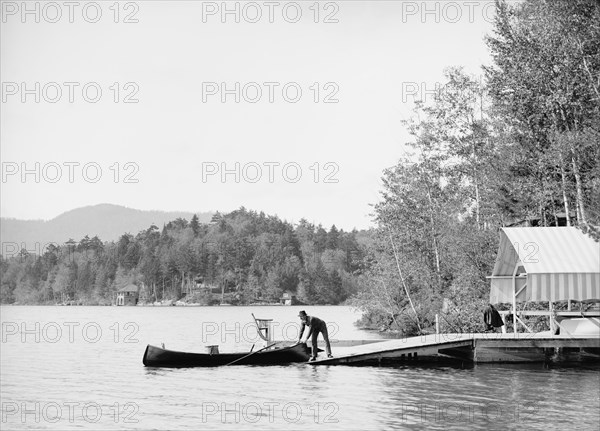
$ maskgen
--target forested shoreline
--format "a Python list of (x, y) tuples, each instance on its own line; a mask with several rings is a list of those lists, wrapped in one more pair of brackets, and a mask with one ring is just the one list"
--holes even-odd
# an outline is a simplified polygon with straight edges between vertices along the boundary
[(242, 208), (229, 214), (217, 214), (209, 225), (178, 218), (161, 228), (154, 225), (136, 235), (125, 234), (116, 242), (103, 243), (99, 238), (83, 238), (46, 251), (41, 257), (26, 253), (1, 260), (1, 302), (35, 303), (52, 302), (61, 294), (95, 303), (107, 303), (116, 289), (128, 283), (144, 283), (154, 300), (183, 298), (189, 284), (198, 283), (223, 288), (236, 303), (277, 302), (284, 292), (292, 292), (305, 304), (338, 304), (345, 301), (366, 312), (362, 323), (414, 335), (432, 328), (435, 314), (441, 314), (443, 330), (458, 332), (478, 330), (490, 288), (485, 277), (491, 274), (497, 250), (499, 228), (521, 222), (536, 226), (577, 226), (598, 240), (600, 217), (600, 6), (593, 0), (555, 1), (526, 0), (521, 3), (498, 1), (493, 33), (486, 38), (493, 63), (484, 68), (484, 79), (468, 75), (460, 66), (447, 68), (445, 84), (435, 99), (416, 104), (413, 119), (404, 123), (413, 137), (400, 161), (384, 172), (381, 199), (374, 207), (374, 230), (343, 232), (333, 226), (327, 230), (302, 220), (296, 225)]
[(301, 220), (296, 227), (276, 217), (241, 208), (228, 214), (216, 214), (208, 225), (199, 223), (196, 215), (189, 221), (180, 217), (160, 228), (153, 225), (135, 235), (123, 234), (118, 241), (104, 243), (97, 237), (86, 237), (77, 242), (71, 239), (63, 245), (50, 245), (41, 257), (23, 250), (18, 256), (2, 259), (2, 302), (23, 304), (60, 303), (66, 300), (86, 304), (110, 304), (117, 290), (128, 284), (143, 285), (147, 302), (184, 299), (209, 305), (220, 301), (222, 291), (230, 303), (245, 304), (256, 302), (278, 303), (284, 292), (293, 292), (302, 302), (314, 304), (338, 304), (357, 291), (354, 273), (362, 262), (363, 251), (357, 240), (357, 231), (347, 233), (333, 226), (328, 230)]

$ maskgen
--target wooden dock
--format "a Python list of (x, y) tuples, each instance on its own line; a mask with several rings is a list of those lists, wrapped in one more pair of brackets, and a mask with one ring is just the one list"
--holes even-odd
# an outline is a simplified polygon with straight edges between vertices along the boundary
[(600, 337), (552, 335), (540, 333), (520, 333), (516, 334), (488, 333), (474, 333), (472, 334), (435, 334), (417, 337), (387, 340), (337, 349), (332, 342), (333, 358), (326, 358), (322, 352), (318, 359), (310, 364), (319, 365), (373, 365), (430, 362), (511, 363), (526, 362), (580, 361), (588, 359), (598, 361), (600, 357)]

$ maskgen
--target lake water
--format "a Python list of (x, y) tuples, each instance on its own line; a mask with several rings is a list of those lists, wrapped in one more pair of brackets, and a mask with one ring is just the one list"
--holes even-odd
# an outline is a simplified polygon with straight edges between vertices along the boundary
[[(203, 352), (206, 345), (219, 344), (221, 352), (249, 349), (258, 340), (250, 312), (261, 318), (274, 318), (275, 339), (297, 340), (299, 307), (53, 307), (1, 306), (2, 340), (0, 354), (2, 429), (375, 429), (588, 429), (597, 430), (600, 422), (600, 367), (587, 364), (581, 367), (546, 367), (542, 365), (480, 365), (464, 369), (448, 367), (386, 367), (311, 366), (304, 364), (266, 367), (240, 366), (214, 368), (170, 369), (145, 368), (141, 362), (146, 344), (164, 344), (170, 349)], [(347, 307), (301, 307), (329, 322), (331, 339), (356, 339), (381, 338), (376, 332), (358, 330), (353, 324), (361, 315)]]

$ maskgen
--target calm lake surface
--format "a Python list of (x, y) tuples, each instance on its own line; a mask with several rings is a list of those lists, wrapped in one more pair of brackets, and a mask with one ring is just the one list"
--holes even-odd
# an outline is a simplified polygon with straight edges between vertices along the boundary
[(331, 340), (381, 338), (376, 332), (358, 330), (353, 324), (361, 315), (347, 307), (56, 307), (1, 306), (2, 340), (0, 353), (2, 429), (366, 429), (598, 429), (600, 421), (600, 367), (588, 364), (582, 367), (548, 368), (541, 364), (522, 366), (480, 365), (465, 369), (446, 367), (365, 367), (292, 365), (277, 367), (238, 366), (216, 368), (174, 369), (145, 368), (141, 362), (146, 344), (164, 344), (169, 349), (204, 352), (204, 345), (218, 344), (222, 352), (249, 349), (258, 340), (250, 312), (261, 318), (274, 318), (275, 339), (297, 340), (299, 327), (297, 315), (301, 308), (329, 322)]

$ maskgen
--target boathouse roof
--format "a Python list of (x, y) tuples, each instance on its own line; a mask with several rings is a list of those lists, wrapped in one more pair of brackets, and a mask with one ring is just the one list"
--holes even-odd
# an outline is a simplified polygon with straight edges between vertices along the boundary
[(537, 301), (600, 300), (600, 244), (577, 228), (573, 227), (519, 227), (517, 228), (501, 228), (499, 249), (491, 279), (490, 303), (513, 302), (513, 292), (517, 294), (517, 301)]
[(137, 293), (138, 291), (138, 286), (137, 286), (134, 284), (129, 284), (118, 290), (118, 292), (133, 292)]

